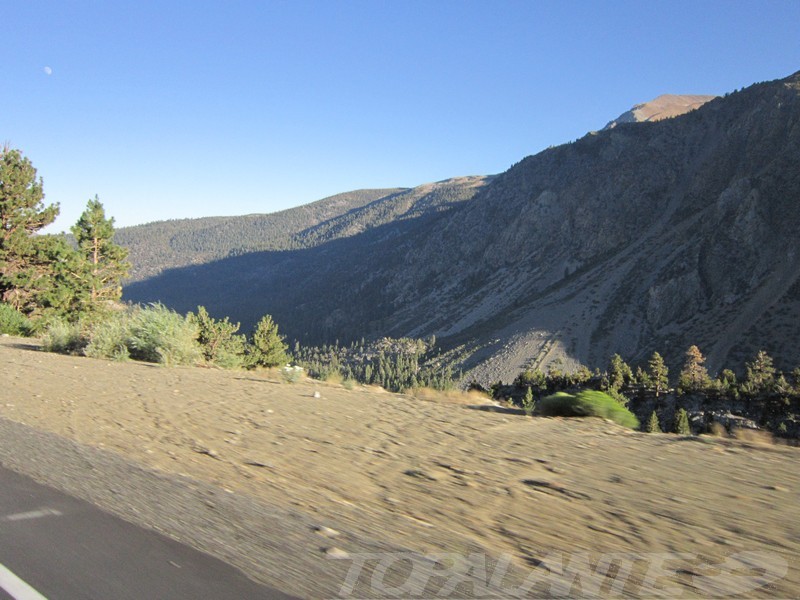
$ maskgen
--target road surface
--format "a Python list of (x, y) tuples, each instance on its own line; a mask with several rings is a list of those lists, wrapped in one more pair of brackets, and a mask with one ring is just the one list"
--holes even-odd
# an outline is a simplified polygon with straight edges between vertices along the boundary
[(111, 515), (86, 502), (73, 498), (0, 466), (0, 599), (29, 600), (49, 600), (184, 599), (286, 599), (291, 597), (254, 582), (226, 563), (151, 531), (145, 530)]

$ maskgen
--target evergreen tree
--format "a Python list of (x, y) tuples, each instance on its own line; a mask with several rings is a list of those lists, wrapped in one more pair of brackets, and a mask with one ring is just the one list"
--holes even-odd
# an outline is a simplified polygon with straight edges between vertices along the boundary
[(70, 320), (76, 320), (80, 315), (80, 301), (84, 285), (80, 278), (85, 266), (80, 254), (71, 246), (63, 236), (42, 236), (38, 243), (39, 248), (35, 263), (44, 275), (38, 279), (38, 284), (33, 291), (36, 304), (34, 312), (51, 313), (66, 317)]
[(736, 374), (731, 369), (723, 369), (717, 379), (717, 387), (719, 388), (720, 392), (726, 395), (738, 396), (738, 390)]
[(673, 432), (680, 435), (692, 435), (691, 428), (689, 424), (687, 411), (683, 408), (679, 408), (676, 414)]
[[(590, 370), (584, 365), (580, 365), (576, 370), (570, 377), (570, 384), (576, 386), (583, 386), (592, 378), (592, 374)], [(632, 372), (631, 377), (632, 379)]]
[(793, 369), (791, 374), (792, 380), (792, 390), (795, 395), (800, 395), (800, 367), (795, 367), (797, 368)]
[(652, 381), (650, 377), (646, 371), (640, 366), (638, 366), (635, 374), (634, 379), (638, 384), (648, 389), (652, 386)]
[(533, 397), (533, 393), (531, 387), (527, 387), (526, 393), (523, 399), (523, 408), (527, 416), (531, 416), (535, 408), (535, 402)]
[(771, 392), (774, 388), (775, 384), (776, 370), (774, 367), (772, 358), (763, 350), (758, 352), (753, 362), (747, 363), (746, 368), (746, 372), (745, 385), (748, 391), (754, 394)]
[(79, 252), (84, 261), (83, 269), (77, 276), (82, 285), (80, 302), (90, 312), (96, 310), (106, 304), (118, 301), (122, 294), (121, 281), (128, 273), (130, 265), (127, 261), (128, 250), (113, 242), (114, 232), (114, 218), (106, 218), (104, 208), (96, 195), (95, 198), (89, 201), (86, 209), (77, 222), (71, 229), (78, 245)]
[(707, 371), (704, 366), (705, 358), (699, 349), (696, 345), (691, 345), (686, 353), (684, 365), (679, 377), (679, 387), (685, 392), (700, 392), (706, 389), (710, 383), (710, 379)]
[(651, 388), (657, 397), (664, 393), (668, 390), (668, 369), (662, 357), (658, 352), (654, 352), (648, 364), (649, 368), (649, 375)]
[(283, 342), (283, 337), (279, 335), (277, 326), (270, 315), (266, 315), (257, 323), (252, 336), (252, 340), (249, 350), (249, 358), (248, 363), (252, 366), (260, 366), (271, 367), (286, 364), (288, 360), (286, 352), (288, 346)]
[(187, 320), (197, 326), (198, 332), (197, 340), (200, 344), (205, 360), (227, 368), (236, 367), (242, 364), (246, 343), (245, 335), (236, 335), (240, 327), (240, 323), (230, 323), (228, 316), (221, 320), (217, 320), (210, 316), (204, 306), (198, 306), (196, 315), (191, 312), (187, 314)]
[(658, 418), (655, 409), (651, 414), (647, 423), (646, 428), (646, 433), (662, 433)]
[(629, 365), (627, 365), (619, 354), (614, 354), (610, 361), (608, 369), (608, 384), (609, 388), (618, 391), (624, 386), (632, 382), (634, 378), (633, 373)]
[(23, 157), (20, 151), (5, 146), (0, 151), (0, 300), (23, 312), (32, 313), (37, 306), (37, 297), (40, 292), (51, 287), (48, 253), (54, 249), (52, 236), (36, 236), (37, 232), (54, 221), (59, 212), (58, 205), (43, 206), (44, 195), (41, 178), (37, 179), (35, 169), (27, 158)]

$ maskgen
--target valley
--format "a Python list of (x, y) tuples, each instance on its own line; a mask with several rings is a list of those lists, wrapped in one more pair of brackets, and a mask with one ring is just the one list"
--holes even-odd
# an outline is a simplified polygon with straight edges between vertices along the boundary
[[(637, 365), (658, 349), (675, 369), (687, 347), (695, 343), (708, 355), (711, 372), (728, 367), (739, 371), (758, 350), (767, 350), (787, 373), (800, 364), (796, 340), (800, 336), (798, 271), (795, 259), (800, 203), (800, 74), (701, 102), (699, 108), (667, 120), (621, 123), (529, 157), (497, 176), (457, 178), (406, 190), (371, 190), (320, 201), (324, 211), (303, 207), (275, 216), (297, 225), (269, 225), (264, 234), (284, 228), (280, 241), (257, 242), (234, 252), (227, 224), (210, 233), (203, 221), (159, 224), (120, 230), (120, 239), (136, 257), (157, 229), (164, 256), (148, 261), (162, 265), (145, 277), (140, 266), (124, 291), (124, 298), (136, 302), (160, 301), (182, 313), (204, 304), (214, 316), (229, 316), (246, 330), (265, 311), (273, 315), (288, 338), (310, 346), (367, 339), (436, 336), (443, 350), (458, 349), (465, 382), (511, 381), (523, 368), (547, 368), (551, 365), (602, 367), (614, 352)], [(217, 249), (184, 255), (188, 238)], [(246, 237), (258, 240), (260, 226), (254, 220)]]

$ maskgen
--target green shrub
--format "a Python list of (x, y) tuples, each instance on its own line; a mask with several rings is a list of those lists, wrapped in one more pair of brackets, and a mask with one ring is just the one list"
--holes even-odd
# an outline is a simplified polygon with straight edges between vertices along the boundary
[(90, 340), (84, 352), (89, 357), (121, 361), (130, 358), (129, 346), (133, 319), (130, 311), (115, 313), (114, 314), (96, 324), (91, 331)]
[(10, 305), (4, 303), (0, 303), (0, 334), (4, 334), (27, 337), (32, 334), (33, 326), (29, 319)]
[(197, 340), (198, 329), (196, 324), (160, 304), (155, 304), (144, 308), (138, 307), (113, 314), (96, 324), (91, 331), (90, 340), (85, 352), (87, 356), (116, 360), (132, 359), (169, 365), (183, 365), (194, 364), (202, 360), (202, 351)]
[(170, 366), (195, 364), (202, 360), (202, 351), (197, 340), (198, 330), (196, 325), (177, 313), (160, 304), (155, 304), (135, 311), (131, 325), (130, 336), (127, 345), (131, 358), (144, 361), (159, 363)]
[(42, 350), (49, 352), (68, 354), (76, 354), (81, 352), (86, 347), (87, 340), (79, 323), (70, 323), (60, 320), (52, 320), (42, 334)]
[(299, 381), (303, 375), (304, 371), (302, 367), (295, 365), (296, 366), (286, 365), (281, 370), (281, 375), (285, 382), (290, 383), (295, 383)]
[(609, 419), (621, 425), (634, 429), (639, 427), (638, 418), (607, 394), (597, 391), (586, 390), (573, 395), (565, 392), (559, 392), (550, 396), (543, 398), (538, 404), (540, 414), (547, 416), (591, 416)]

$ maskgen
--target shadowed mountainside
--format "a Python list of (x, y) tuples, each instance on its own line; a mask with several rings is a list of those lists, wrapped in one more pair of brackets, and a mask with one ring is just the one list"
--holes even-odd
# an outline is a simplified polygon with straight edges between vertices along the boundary
[(401, 188), (391, 189), (360, 190), (335, 195), (303, 206), (274, 213), (226, 217), (212, 217), (163, 221), (118, 229), (115, 241), (129, 249), (132, 266), (130, 281), (138, 281), (158, 274), (166, 269), (204, 263), (234, 255), (239, 255), (254, 251), (287, 249), (293, 246), (294, 235), (375, 201), (405, 191)]
[(663, 121), (623, 124), (525, 159), (478, 189), (473, 198), (404, 219), (388, 218), (375, 228), (292, 252), (251, 254), (217, 263), (168, 272), (126, 288), (127, 299), (161, 300), (183, 311), (203, 303), (215, 312), (251, 323), (255, 312), (274, 314), (289, 337), (311, 342), (357, 339), (363, 335), (424, 336), (435, 334), (444, 348), (465, 344), (470, 353), (467, 378), (487, 382), (512, 379), (522, 368), (552, 364), (602, 366), (614, 351), (635, 362), (658, 350), (675, 365), (690, 344), (698, 344), (709, 357), (710, 369), (740, 365), (760, 348), (767, 349), (784, 369), (800, 364), (800, 256), (797, 251), (800, 206), (800, 72), (784, 80), (758, 84), (707, 103), (684, 115)]

